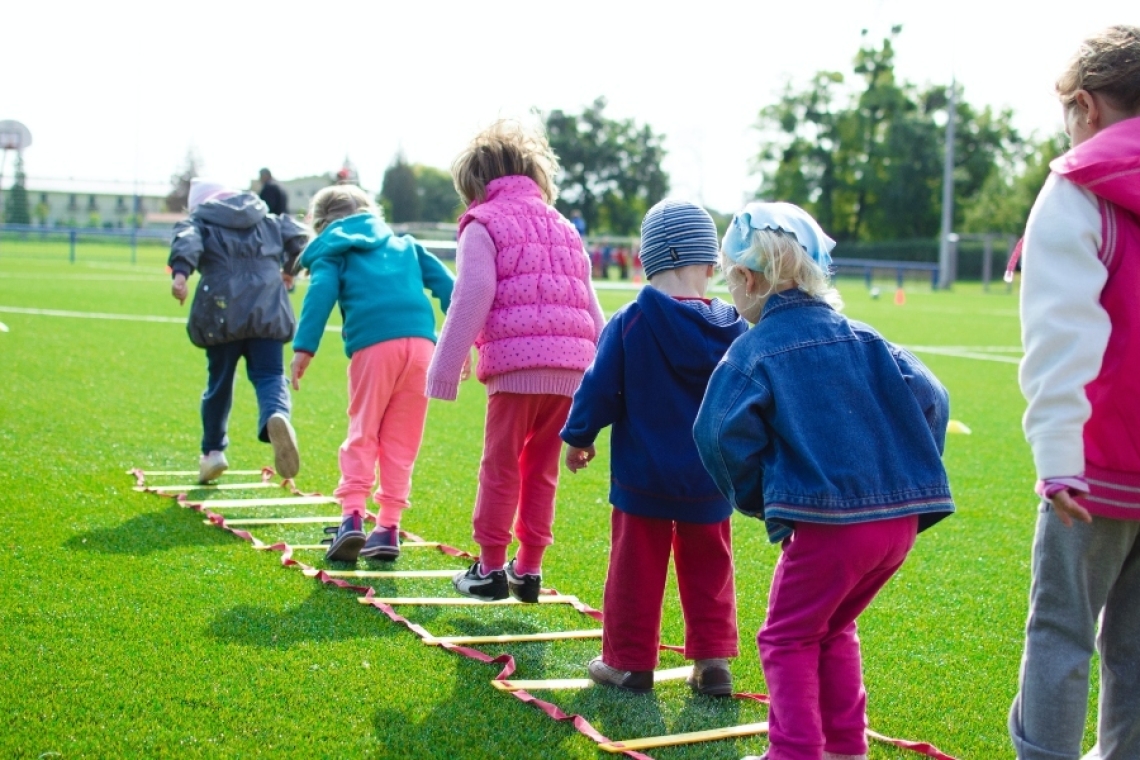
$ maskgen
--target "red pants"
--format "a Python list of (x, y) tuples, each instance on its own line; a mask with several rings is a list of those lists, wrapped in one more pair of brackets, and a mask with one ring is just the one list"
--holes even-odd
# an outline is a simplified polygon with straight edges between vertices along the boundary
[(497, 569), (512, 538), (512, 523), (514, 536), (541, 556), (542, 549), (553, 543), (552, 529), (561, 445), (559, 433), (568, 416), (571, 400), (567, 395), (496, 393), (489, 396), (485, 429), (484, 451), (480, 466), (478, 491), (473, 518), (473, 538), (480, 547), (483, 566)]
[(685, 625), (684, 656), (688, 659), (730, 658), (739, 655), (730, 519), (709, 525), (636, 516), (614, 509), (612, 519), (610, 560), (604, 594), (603, 661), (612, 667), (632, 671), (654, 670), (657, 666), (663, 601), (670, 555), (672, 550)]
[(825, 751), (842, 755), (866, 755), (866, 693), (862, 682), (861, 655), (855, 620), (903, 563), (917, 535), (917, 517), (911, 516), (849, 525), (830, 525), (798, 521), (793, 536), (785, 545), (775, 569), (766, 620), (758, 636), (761, 661), (770, 696), (770, 760), (818, 760)]

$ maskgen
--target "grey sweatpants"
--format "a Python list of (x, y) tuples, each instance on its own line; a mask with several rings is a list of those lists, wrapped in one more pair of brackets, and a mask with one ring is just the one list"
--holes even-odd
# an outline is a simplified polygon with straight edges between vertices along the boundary
[(1087, 757), (1108, 760), (1140, 760), (1140, 535), (1140, 522), (1094, 517), (1091, 524), (1076, 522), (1066, 529), (1047, 502), (1041, 504), (1033, 547), (1029, 614), (1017, 696), (1010, 711), (1009, 728), (1019, 760), (1079, 760), (1087, 715), (1090, 659), (1096, 646), (1102, 656), (1097, 745)]

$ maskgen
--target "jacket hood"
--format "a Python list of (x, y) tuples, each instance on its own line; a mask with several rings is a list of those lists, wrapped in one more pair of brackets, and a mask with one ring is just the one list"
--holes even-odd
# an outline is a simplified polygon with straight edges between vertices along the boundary
[(196, 208), (192, 215), (205, 222), (233, 229), (247, 229), (255, 226), (265, 219), (268, 213), (268, 207), (256, 194), (246, 192), (227, 198), (207, 201)]
[(370, 212), (362, 212), (332, 222), (308, 245), (301, 256), (300, 263), (302, 267), (309, 268), (313, 262), (322, 257), (347, 254), (353, 251), (368, 251), (385, 245), (394, 233), (381, 218)]
[(704, 383), (712, 370), (735, 339), (746, 331), (747, 325), (733, 307), (717, 299), (712, 299), (708, 305), (699, 300), (677, 300), (648, 285), (642, 289), (636, 301), (645, 316), (648, 327), (671, 367), (683, 377)]
[(1087, 140), (1051, 162), (1050, 168), (1081, 187), (1134, 213), (1140, 213), (1140, 117), (1134, 117), (1109, 126)]

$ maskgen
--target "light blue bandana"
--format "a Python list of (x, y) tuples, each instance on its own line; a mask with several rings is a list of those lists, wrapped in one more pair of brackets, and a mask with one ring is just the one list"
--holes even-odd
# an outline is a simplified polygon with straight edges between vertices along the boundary
[(830, 252), (836, 244), (807, 212), (795, 205), (782, 202), (755, 202), (749, 204), (740, 212), (735, 215), (722, 241), (722, 249), (730, 259), (755, 271), (764, 271), (756, 251), (752, 250), (752, 234), (754, 230), (771, 229), (791, 234), (810, 256), (825, 272), (829, 272), (831, 261)]

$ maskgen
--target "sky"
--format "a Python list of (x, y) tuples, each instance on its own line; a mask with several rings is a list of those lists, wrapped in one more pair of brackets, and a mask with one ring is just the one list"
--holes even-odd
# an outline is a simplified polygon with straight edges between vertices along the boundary
[[(1089, 0), (1047, 8), (1006, 0), (960, 0), (956, 3), (886, 0), (661, 3), (633, 2), (380, 1), (338, 3), (234, 0), (193, 3), (59, 2), (12, 1), (0, 19), (0, 120), (15, 119), (28, 126), (34, 140), (23, 156), (30, 185), (65, 178), (165, 188), (192, 149), (203, 160), (202, 174), (244, 188), (265, 165), (280, 179), (335, 172), (347, 155), (357, 167), (362, 187), (378, 192), (384, 170), (401, 149), (409, 162), (445, 168), (477, 131), (500, 117), (528, 118), (533, 109), (577, 112), (604, 95), (609, 118), (633, 120), (664, 136), (673, 195), (730, 213), (752, 197), (760, 182), (751, 163), (761, 144), (755, 125), (760, 109), (776, 101), (787, 82), (801, 87), (820, 69), (849, 73), (864, 31), (877, 43), (897, 24), (896, 77), (919, 85), (958, 82), (971, 105), (1012, 109), (1016, 128), (1043, 136), (1063, 128), (1052, 84), (1084, 36), (1113, 23), (1140, 24), (1140, 5), (1134, 0)], [(2, 184), (10, 186), (13, 160), (9, 155)]]

